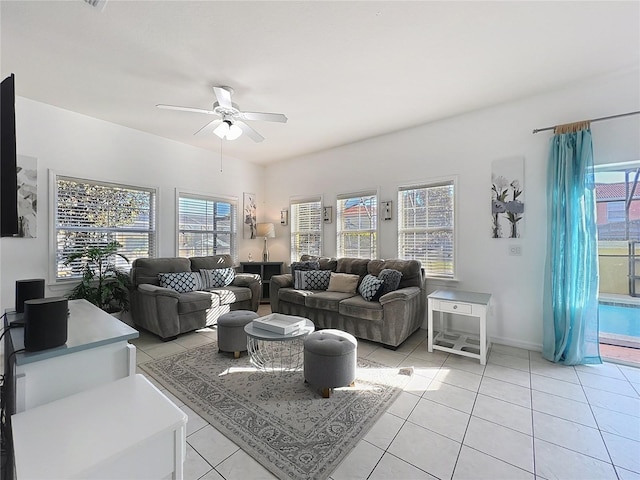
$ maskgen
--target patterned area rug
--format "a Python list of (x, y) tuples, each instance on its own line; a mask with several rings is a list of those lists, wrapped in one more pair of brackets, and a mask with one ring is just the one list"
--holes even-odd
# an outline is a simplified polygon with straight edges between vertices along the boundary
[(323, 399), (316, 388), (305, 384), (301, 371), (285, 373), (257, 371), (250, 363), (246, 354), (236, 361), (231, 355), (218, 352), (217, 343), (213, 342), (172, 356), (142, 364), (140, 367), (275, 475), (283, 479), (326, 479), (393, 401), (410, 379), (411, 372), (406, 369), (391, 368), (359, 358), (355, 387), (335, 389), (330, 399)]

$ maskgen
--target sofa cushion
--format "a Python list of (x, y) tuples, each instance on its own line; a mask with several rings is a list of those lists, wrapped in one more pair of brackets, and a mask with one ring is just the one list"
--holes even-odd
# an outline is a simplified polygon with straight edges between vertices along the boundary
[(188, 272), (159, 273), (158, 276), (160, 286), (174, 290), (180, 293), (190, 292), (203, 289), (201, 275), (197, 272)]
[(217, 307), (220, 305), (218, 296), (209, 292), (195, 291), (181, 294), (178, 300), (178, 315), (181, 315), (196, 312), (208, 309), (212, 307)]
[(402, 277), (402, 273), (398, 270), (385, 268), (379, 273), (378, 277), (382, 282), (382, 289), (379, 296), (381, 296), (398, 289)]
[(219, 298), (220, 305), (228, 305), (247, 300), (251, 300), (252, 296), (250, 288), (245, 287), (241, 287), (231, 285), (223, 288), (213, 288), (208, 291), (216, 294)]
[(191, 270), (189, 258), (175, 257), (173, 258), (138, 258), (133, 261), (130, 275), (133, 285), (137, 286), (141, 284), (146, 284), (159, 285), (158, 273), (187, 272)]
[(305, 297), (305, 306), (311, 308), (338, 312), (340, 302), (355, 295), (355, 293), (350, 293), (326, 291), (317, 291)]
[(379, 298), (381, 290), (384, 285), (384, 281), (380, 279), (369, 274), (367, 274), (362, 281), (359, 287), (358, 286), (358, 291), (363, 298), (368, 301), (376, 300)]
[(421, 263), (415, 260), (391, 259), (393, 260), (371, 260), (368, 265), (368, 273), (369, 273), (377, 277), (383, 269), (392, 269), (400, 271), (403, 274), (398, 288), (403, 288), (413, 286), (421, 288), (423, 279), (422, 274)]
[(312, 256), (307, 254), (303, 254), (300, 259), (300, 261), (317, 261), (319, 264), (319, 270), (330, 270), (335, 272), (337, 267), (337, 259), (335, 258), (326, 257)]
[(304, 306), (306, 303), (306, 298), (309, 296), (314, 294), (316, 292), (308, 291), (298, 290), (291, 288), (280, 288), (278, 291), (278, 295), (279, 301), (291, 303)]
[(231, 284), (235, 278), (235, 269), (228, 267), (227, 268), (201, 269), (200, 271), (203, 281), (203, 285), (205, 289), (225, 287)]
[(227, 254), (220, 255), (216, 255), (200, 257), (191, 257), (189, 258), (191, 270), (197, 272), (203, 269), (207, 269), (226, 268), (233, 267), (234, 264), (231, 256)]
[(382, 321), (384, 318), (384, 313), (382, 305), (378, 302), (367, 301), (359, 295), (341, 301), (339, 305), (339, 312), (341, 315), (374, 321)]
[(344, 273), (337, 273), (331, 272), (329, 284), (327, 290), (332, 292), (355, 293), (357, 288), (360, 277), (357, 275), (348, 274)]
[(304, 290), (327, 290), (332, 272), (328, 270), (314, 270), (306, 271), (296, 270), (295, 275), (294, 284), (298, 286), (296, 288)]
[(348, 257), (344, 257), (337, 260), (337, 265), (336, 272), (341, 273), (354, 274), (360, 276), (362, 279), (368, 272), (368, 265), (370, 261), (369, 259), (353, 258)]

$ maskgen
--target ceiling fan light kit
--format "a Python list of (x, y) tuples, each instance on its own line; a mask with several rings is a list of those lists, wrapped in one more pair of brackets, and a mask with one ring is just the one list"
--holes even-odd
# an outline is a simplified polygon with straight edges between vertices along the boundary
[(156, 105), (158, 108), (208, 114), (218, 117), (205, 125), (193, 134), (196, 135), (204, 131), (211, 131), (222, 139), (234, 140), (241, 136), (243, 133), (256, 142), (261, 142), (265, 138), (243, 120), (256, 121), (269, 121), (273, 122), (286, 123), (288, 119), (284, 114), (274, 113), (252, 112), (245, 112), (240, 110), (237, 104), (231, 102), (231, 97), (233, 93), (233, 89), (229, 87), (213, 87), (214, 92), (217, 100), (213, 105), (212, 110), (161, 104)]

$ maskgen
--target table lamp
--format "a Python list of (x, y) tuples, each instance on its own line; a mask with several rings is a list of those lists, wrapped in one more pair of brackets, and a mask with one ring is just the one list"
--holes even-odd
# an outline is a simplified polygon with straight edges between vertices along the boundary
[(264, 237), (263, 258), (264, 263), (269, 261), (269, 255), (267, 239), (270, 238), (275, 238), (275, 228), (273, 223), (258, 223), (256, 237)]

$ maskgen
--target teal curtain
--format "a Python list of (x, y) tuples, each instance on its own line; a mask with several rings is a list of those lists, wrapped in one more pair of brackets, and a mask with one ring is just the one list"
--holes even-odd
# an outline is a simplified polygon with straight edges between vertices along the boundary
[(543, 356), (548, 360), (569, 365), (601, 363), (598, 336), (598, 288), (597, 241), (596, 229), (592, 137), (588, 127), (575, 132), (555, 134), (551, 141), (547, 176), (548, 226), (548, 239), (545, 275), (543, 340)]

